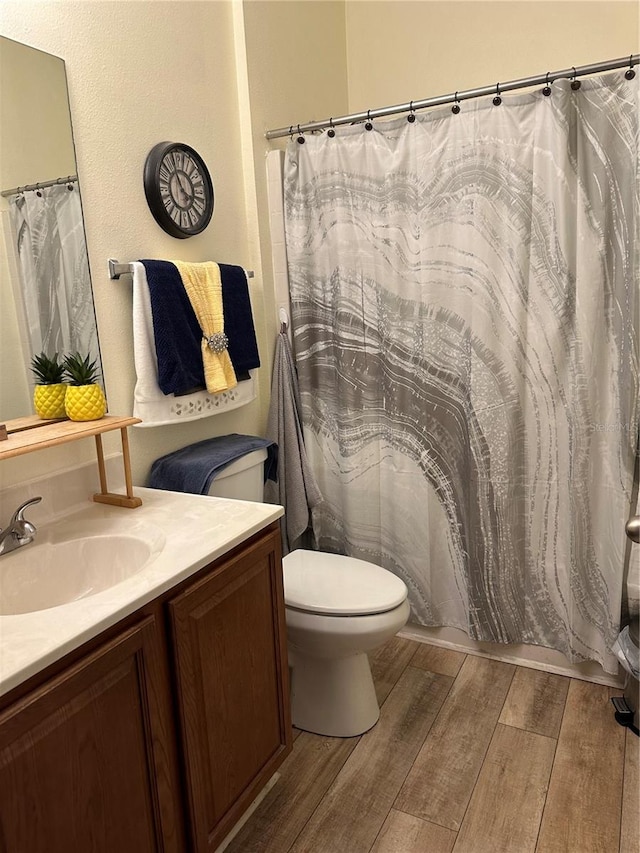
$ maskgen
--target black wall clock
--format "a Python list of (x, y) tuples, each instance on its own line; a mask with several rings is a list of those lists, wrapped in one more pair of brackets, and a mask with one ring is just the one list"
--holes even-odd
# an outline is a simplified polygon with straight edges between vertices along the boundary
[(191, 147), (181, 143), (161, 142), (153, 147), (147, 157), (144, 169), (144, 190), (149, 207), (157, 223), (171, 236), (182, 239), (198, 234), (206, 228), (212, 217), (214, 206), (213, 185), (207, 167), (198, 153)]

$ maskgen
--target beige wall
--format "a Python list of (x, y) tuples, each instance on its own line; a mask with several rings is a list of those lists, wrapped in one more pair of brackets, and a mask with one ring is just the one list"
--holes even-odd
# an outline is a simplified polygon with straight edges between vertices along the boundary
[[(132, 289), (130, 281), (110, 282), (106, 270), (108, 256), (127, 261), (142, 257), (212, 259), (254, 267), (258, 261), (248, 235), (255, 226), (255, 209), (247, 209), (241, 148), (241, 122), (236, 75), (233, 10), (231, 2), (103, 2), (99, 0), (44, 2), (4, 0), (0, 8), (1, 33), (65, 58), (91, 269), (110, 412), (131, 413), (134, 378), (131, 324)], [(179, 242), (158, 228), (146, 205), (142, 182), (143, 163), (150, 148), (161, 140), (184, 141), (200, 152), (209, 166), (215, 186), (216, 207), (211, 225), (202, 235)], [(239, 410), (185, 425), (130, 431), (136, 481), (143, 482), (152, 459), (175, 448), (217, 434), (258, 431), (263, 424), (268, 400), (269, 379), (267, 366), (261, 372), (260, 399)], [(81, 442), (72, 449), (61, 448), (2, 463), (2, 484), (75, 463), (79, 453), (91, 459), (91, 442)], [(251, 288), (260, 347), (264, 351), (266, 338), (259, 267)]]
[(263, 136), (269, 128), (290, 124), (294, 119), (299, 122), (348, 111), (348, 99), (346, 63), (345, 6), (343, 0), (305, 0), (301, 3), (284, 0), (244, 0), (245, 65), (247, 72), (247, 92), (251, 117), (255, 195), (260, 231), (260, 242), (265, 283), (267, 319), (274, 333), (277, 315), (271, 260), (269, 213), (267, 201), (266, 153), (274, 147), (282, 147), (287, 140), (268, 142)]
[(345, 26), (345, 3), (340, 0), (243, 0), (248, 69), (253, 123), (259, 140), (263, 142), (263, 134), (270, 127), (288, 124), (296, 117), (300, 122), (322, 117), (331, 109), (344, 109), (347, 105), (346, 49)]
[[(265, 182), (266, 127), (302, 108), (307, 115), (335, 104), (343, 111), (347, 106), (344, 6), (342, 2), (246, 3), (227, 0), (156, 2), (107, 2), (103, 0), (61, 0), (55, 3), (36, 0), (4, 0), (0, 8), (0, 31), (5, 35), (65, 58), (95, 300), (110, 412), (131, 412), (134, 377), (131, 326), (131, 283), (111, 282), (106, 273), (106, 258), (175, 257), (190, 260), (218, 259), (256, 269), (252, 295), (262, 361), (258, 401), (238, 410), (190, 424), (130, 432), (135, 482), (143, 483), (153, 458), (204, 437), (232, 432), (264, 432), (268, 405), (271, 363), (276, 324), (270, 267)], [(154, 143), (166, 139), (183, 141), (195, 147), (205, 158), (214, 179), (217, 206), (210, 227), (200, 236), (179, 242), (164, 234), (151, 217), (144, 198), (141, 176), (144, 159)], [(56, 470), (92, 456), (90, 442), (78, 447), (56, 449), (2, 464), (2, 485), (36, 476), (44, 468)]]
[(5, 190), (29, 184), (67, 176), (75, 173), (76, 167), (70, 125), (64, 64), (59, 58), (37, 50), (29, 49), (9, 39), (0, 39), (0, 189)]
[(530, 0), (526, 2), (485, 2), (481, 0), (385, 0), (348, 0), (346, 8), (349, 97), (349, 112), (406, 102), (503, 81), (636, 53), (640, 45), (638, 2), (620, 2), (616, 0), (560, 2), (553, 0)]
[[(610, 2), (424, 2), (343, 0), (191, 0), (119, 2), (104, 0), (1, 0), (0, 33), (65, 58), (94, 291), (110, 411), (130, 413), (134, 378), (131, 326), (131, 284), (109, 281), (105, 263), (110, 256), (126, 261), (145, 256), (235, 262), (257, 270), (251, 289), (262, 360), (258, 401), (236, 411), (189, 424), (131, 432), (135, 480), (143, 483), (153, 458), (188, 443), (231, 431), (260, 433), (264, 428), (268, 403), (272, 346), (276, 327), (266, 199), (265, 154), (275, 143), (267, 144), (262, 134), (269, 128), (422, 97), (559, 67), (622, 55), (638, 50), (638, 4)], [(210, 168), (216, 189), (216, 210), (210, 227), (201, 235), (182, 242), (168, 237), (154, 222), (145, 202), (141, 174), (146, 154), (156, 142), (166, 139), (186, 142), (201, 152)], [(78, 447), (57, 449), (2, 463), (1, 483), (8, 484), (93, 457), (90, 441)]]

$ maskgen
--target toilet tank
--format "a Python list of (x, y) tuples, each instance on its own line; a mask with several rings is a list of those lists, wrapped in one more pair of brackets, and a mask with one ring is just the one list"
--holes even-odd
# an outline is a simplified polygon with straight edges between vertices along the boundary
[(264, 476), (264, 463), (267, 457), (267, 451), (264, 447), (246, 454), (233, 462), (219, 473), (211, 482), (208, 494), (213, 496), (234, 499), (258, 502), (263, 502)]

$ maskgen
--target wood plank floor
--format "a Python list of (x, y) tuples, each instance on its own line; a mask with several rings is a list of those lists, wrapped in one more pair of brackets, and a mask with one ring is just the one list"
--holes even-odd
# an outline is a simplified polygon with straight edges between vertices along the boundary
[(602, 686), (442, 649), (394, 637), (372, 657), (371, 664), (382, 714), (376, 727), (359, 738), (333, 739), (302, 732), (295, 740), (293, 752), (281, 768), (279, 779), (226, 849), (224, 853), (640, 853), (638, 816), (640, 809), (638, 761), (640, 739), (616, 724), (610, 697), (622, 693)]

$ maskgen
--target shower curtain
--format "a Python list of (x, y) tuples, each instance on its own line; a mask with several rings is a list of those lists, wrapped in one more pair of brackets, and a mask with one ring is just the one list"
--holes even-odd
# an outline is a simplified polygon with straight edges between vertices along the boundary
[(99, 351), (80, 197), (77, 187), (62, 184), (9, 197), (11, 222), (15, 237), (21, 282), (21, 292), (29, 339), (31, 353), (35, 355), (43, 351), (49, 354), (74, 352), (89, 353), (99, 366)]
[(570, 661), (597, 660), (608, 673), (617, 671), (610, 649), (619, 631), (625, 540), (638, 421), (638, 270), (638, 82), (617, 73), (585, 81), (576, 93), (566, 81), (554, 82), (550, 98), (539, 92), (505, 97), (501, 106), (478, 101), (464, 103), (458, 116), (447, 109), (376, 124), (369, 133), (361, 124), (288, 144), (285, 162), (285, 217), (295, 351), (299, 375), (306, 448), (325, 502), (313, 513), (317, 547), (370, 560), (398, 574), (408, 584), (413, 620), (422, 625), (457, 627), (478, 641), (536, 644), (563, 652)]

